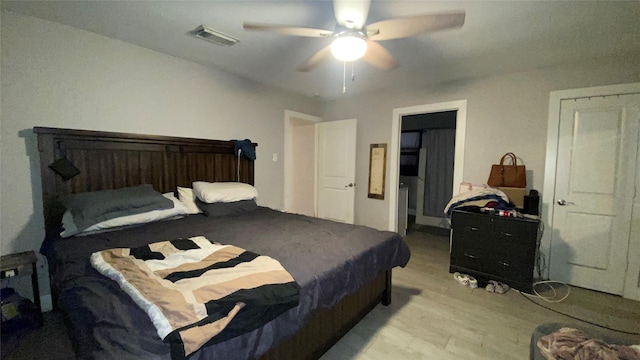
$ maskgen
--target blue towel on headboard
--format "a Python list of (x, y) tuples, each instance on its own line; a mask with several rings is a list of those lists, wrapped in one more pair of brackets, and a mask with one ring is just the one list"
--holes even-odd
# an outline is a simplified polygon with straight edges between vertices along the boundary
[(234, 152), (237, 157), (238, 153), (238, 150), (241, 150), (243, 155), (247, 158), (251, 160), (255, 160), (256, 158), (255, 148), (253, 147), (252, 142), (248, 139), (244, 139), (246, 140), (233, 140), (234, 142)]

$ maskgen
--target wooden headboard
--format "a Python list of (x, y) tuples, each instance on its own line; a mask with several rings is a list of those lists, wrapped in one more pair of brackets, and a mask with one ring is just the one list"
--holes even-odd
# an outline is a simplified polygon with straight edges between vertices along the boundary
[[(109, 132), (37, 127), (32, 130), (37, 134), (41, 174), (46, 236), (55, 236), (60, 230), (61, 219), (65, 210), (61, 200), (70, 194), (91, 191), (114, 189), (145, 184), (150, 184), (161, 193), (176, 191), (176, 186), (191, 187), (192, 181), (237, 181), (237, 158), (234, 153), (234, 141), (227, 141)], [(48, 166), (64, 155), (80, 170), (80, 174), (66, 181)], [(254, 162), (242, 156), (240, 162), (240, 181), (254, 185)]]

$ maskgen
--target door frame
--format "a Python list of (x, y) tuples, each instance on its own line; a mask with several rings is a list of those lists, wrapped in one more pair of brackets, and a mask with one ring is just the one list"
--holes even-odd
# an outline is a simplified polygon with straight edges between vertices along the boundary
[[(288, 211), (291, 205), (291, 194), (286, 191), (291, 188), (291, 184), (295, 181), (295, 174), (293, 170), (291, 153), (293, 152), (291, 139), (292, 133), (291, 131), (293, 119), (299, 119), (316, 123), (322, 122), (324, 118), (289, 110), (284, 110), (284, 137), (283, 164), (284, 172), (283, 205), (283, 210)], [(313, 166), (314, 176), (314, 210), (317, 215), (317, 161), (318, 163), (317, 147), (316, 147)], [(314, 125), (314, 141), (316, 141), (317, 133), (316, 127)]]
[(389, 151), (390, 164), (389, 171), (389, 221), (388, 230), (396, 232), (397, 226), (397, 218), (398, 196), (400, 146), (401, 126), (402, 116), (410, 115), (449, 111), (457, 111), (456, 124), (455, 153), (455, 160), (453, 182), (453, 196), (459, 192), (459, 185), (463, 180), (466, 127), (467, 109), (467, 99), (453, 101), (420, 105), (393, 109), (392, 123), (391, 144)]
[[(561, 101), (578, 98), (583, 98), (640, 93), (640, 83), (633, 83), (554, 91), (550, 93), (548, 121), (548, 127), (544, 178), (542, 198), (542, 217), (545, 227), (540, 244), (540, 253), (544, 255), (546, 267), (542, 276), (549, 278), (549, 269), (553, 228), (553, 215), (555, 195), (556, 164), (558, 149)], [(631, 259), (640, 259), (640, 240), (633, 241), (632, 231), (629, 242), (628, 261), (623, 297), (640, 300), (640, 289), (637, 285), (640, 279), (640, 261), (632, 262)], [(640, 209), (640, 200), (636, 194), (633, 209)], [(637, 170), (636, 179), (636, 192), (638, 186), (639, 176)], [(632, 216), (640, 217), (640, 214), (632, 214)]]

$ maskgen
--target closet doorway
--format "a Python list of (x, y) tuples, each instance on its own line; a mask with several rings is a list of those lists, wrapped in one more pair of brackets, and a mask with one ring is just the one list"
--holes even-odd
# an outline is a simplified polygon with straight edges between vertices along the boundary
[(415, 218), (415, 224), (446, 228), (450, 227), (442, 211), (453, 195), (453, 176), (455, 160), (455, 142), (457, 110), (449, 111), (408, 115), (403, 116), (401, 122), (400, 161), (400, 188), (407, 187), (408, 191), (408, 213)]
[[(393, 231), (398, 231), (398, 199), (400, 179), (400, 169), (402, 122), (403, 117), (407, 117), (413, 115), (452, 112), (456, 114), (455, 125), (455, 142), (453, 154), (454, 161), (452, 181), (448, 184), (452, 195), (456, 195), (458, 192), (459, 185), (463, 180), (464, 158), (466, 123), (467, 100), (459, 100), (454, 101), (393, 109), (392, 126), (392, 132), (391, 145), (389, 149), (390, 166), (389, 169), (389, 184), (390, 188), (389, 205), (389, 225), (388, 230)], [(416, 214), (418, 209), (417, 198), (417, 189), (416, 192)]]
[[(316, 211), (316, 124), (322, 122), (322, 118), (285, 109), (284, 130), (284, 210), (288, 212), (297, 213), (315, 217)], [(278, 161), (274, 156), (273, 161)]]

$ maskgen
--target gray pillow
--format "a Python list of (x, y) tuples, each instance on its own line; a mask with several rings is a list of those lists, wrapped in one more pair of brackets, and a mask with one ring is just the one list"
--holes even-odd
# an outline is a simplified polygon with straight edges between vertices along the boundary
[(80, 193), (71, 195), (65, 202), (66, 207), (71, 212), (75, 224), (79, 231), (81, 231), (95, 224), (118, 217), (137, 214), (154, 210), (170, 209), (174, 206), (172, 201), (164, 197), (149, 184), (145, 184), (140, 186), (109, 190)]
[(224, 202), (206, 203), (201, 201), (200, 199), (196, 198), (196, 202), (197, 206), (201, 209), (206, 216), (213, 217), (218, 217), (230, 215), (240, 215), (245, 213), (256, 209), (257, 207), (256, 201), (252, 199), (248, 200), (242, 200), (234, 202)]

